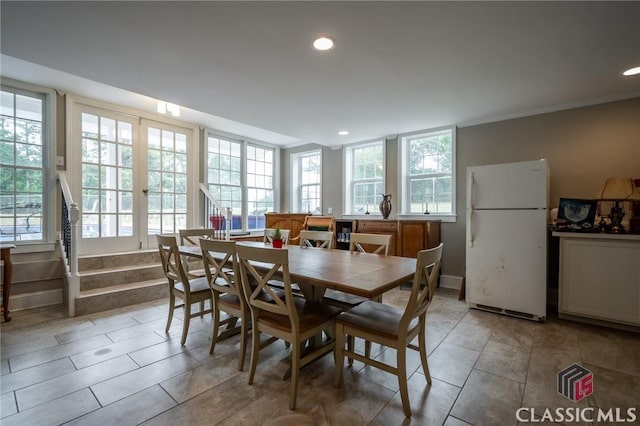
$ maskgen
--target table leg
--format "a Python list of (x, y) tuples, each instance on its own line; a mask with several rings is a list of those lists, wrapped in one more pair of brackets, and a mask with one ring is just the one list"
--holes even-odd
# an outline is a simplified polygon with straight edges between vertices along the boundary
[(4, 263), (4, 271), (2, 292), (3, 302), (2, 300), (4, 320), (6, 322), (12, 321), (9, 315), (9, 308), (8, 310), (10, 292), (12, 277), (12, 265), (10, 252), (10, 248), (3, 247), (0, 251), (0, 258)]

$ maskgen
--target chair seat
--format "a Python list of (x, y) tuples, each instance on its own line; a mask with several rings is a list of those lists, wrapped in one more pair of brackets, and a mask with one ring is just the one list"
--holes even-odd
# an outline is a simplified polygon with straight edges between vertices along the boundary
[(223, 306), (233, 309), (238, 312), (242, 307), (240, 299), (237, 295), (229, 294), (223, 294), (218, 299), (218, 303)]
[[(380, 335), (392, 340), (398, 337), (399, 324), (404, 311), (395, 307), (381, 303), (368, 300), (349, 310), (344, 312), (337, 318), (337, 322), (365, 331), (374, 331), (376, 335)], [(410, 330), (417, 326), (420, 321), (415, 317), (410, 324), (409, 329)]]
[[(295, 307), (299, 316), (300, 332), (313, 328), (326, 322), (340, 313), (340, 309), (329, 306), (319, 303), (308, 302), (301, 298), (294, 298)], [(291, 332), (291, 323), (289, 317), (266, 311), (262, 311), (260, 315), (260, 321), (268, 324), (275, 328), (285, 331)]]
[(359, 296), (353, 295), (336, 290), (328, 289), (324, 292), (323, 303), (327, 304), (331, 306), (338, 307), (344, 310), (350, 309), (370, 299)]
[[(200, 277), (202, 278), (197, 278), (189, 280), (191, 294), (192, 293), (200, 292), (205, 290), (210, 291), (210, 287), (206, 277)], [(174, 287), (177, 291), (183, 292), (185, 291), (183, 283), (179, 282), (175, 282)]]

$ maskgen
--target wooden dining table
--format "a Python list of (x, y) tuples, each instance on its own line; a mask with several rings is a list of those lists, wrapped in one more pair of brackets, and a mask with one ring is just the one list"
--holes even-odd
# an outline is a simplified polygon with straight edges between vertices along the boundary
[[(297, 245), (287, 245), (280, 249), (274, 248), (261, 242), (252, 242), (247, 241), (236, 243), (241, 246), (266, 247), (275, 250), (288, 250), (289, 256), (289, 269), (291, 280), (299, 285), (306, 299), (317, 301), (321, 299), (326, 289), (332, 289), (355, 295), (372, 299), (381, 295), (387, 291), (411, 280), (415, 272), (416, 264), (416, 259), (396, 256), (387, 256), (336, 249), (301, 247)], [(187, 256), (201, 257), (200, 247), (194, 246), (179, 246), (180, 254)]]

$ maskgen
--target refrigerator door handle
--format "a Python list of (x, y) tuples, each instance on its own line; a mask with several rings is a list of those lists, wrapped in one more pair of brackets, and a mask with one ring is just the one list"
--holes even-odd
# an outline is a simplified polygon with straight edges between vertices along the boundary
[(473, 222), (472, 224), (474, 210), (473, 199), (474, 173), (470, 171), (467, 184), (467, 224), (466, 229), (468, 246), (473, 248)]

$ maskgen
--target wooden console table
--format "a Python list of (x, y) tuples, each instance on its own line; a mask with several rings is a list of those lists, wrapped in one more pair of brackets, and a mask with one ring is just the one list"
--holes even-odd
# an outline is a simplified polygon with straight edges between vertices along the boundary
[(11, 249), (15, 249), (15, 245), (11, 244), (3, 245), (0, 246), (0, 259), (3, 263), (3, 267), (2, 292), (2, 311), (5, 323), (11, 321), (8, 308), (9, 302), (12, 277)]

